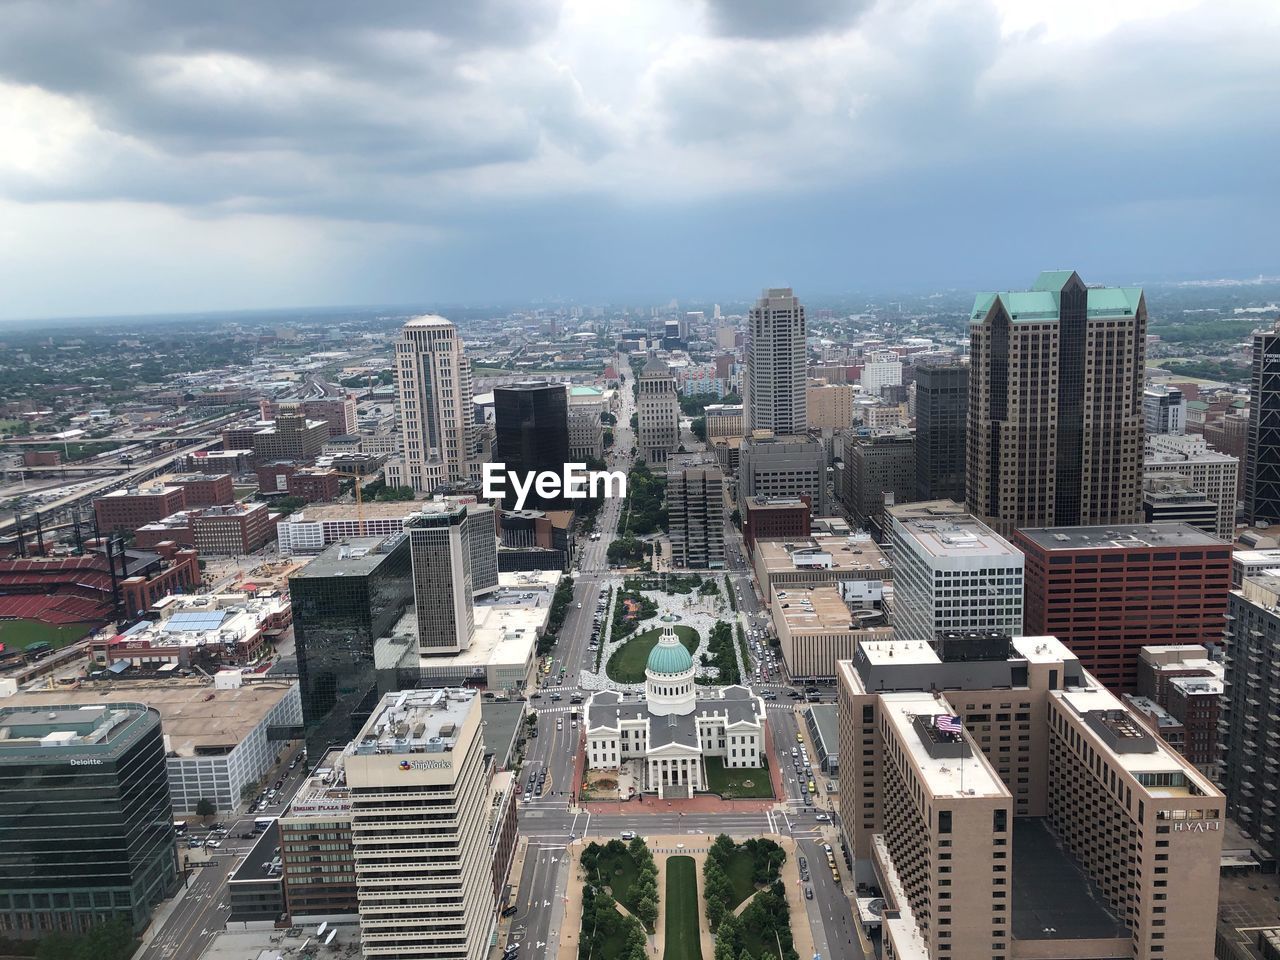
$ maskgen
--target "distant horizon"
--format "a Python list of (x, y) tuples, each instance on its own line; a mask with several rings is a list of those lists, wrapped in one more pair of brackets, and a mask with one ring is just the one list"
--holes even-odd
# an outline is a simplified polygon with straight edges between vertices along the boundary
[[(748, 297), (710, 297), (655, 295), (651, 298), (583, 299), (542, 297), (512, 298), (490, 301), (412, 301), (393, 303), (348, 303), (226, 307), (181, 310), (129, 311), (118, 313), (33, 316), (0, 316), (0, 331), (31, 323), (75, 324), (174, 321), (204, 319), (234, 320), (238, 317), (270, 317), (277, 314), (291, 316), (303, 313), (337, 314), (347, 312), (382, 312), (410, 314), (429, 311), (438, 312), (447, 317), (449, 309), (467, 311), (487, 310), (512, 312), (522, 308), (541, 309), (577, 308), (644, 309), (661, 308), (673, 299), (682, 304), (702, 308), (717, 304), (749, 305), (757, 298), (759, 290)], [(841, 293), (809, 293), (794, 287), (796, 295), (807, 308), (827, 309), (825, 304), (854, 297), (865, 297), (888, 302), (897, 297), (928, 298), (934, 296), (963, 296), (985, 290), (1026, 288), (1036, 278), (1033, 273), (1021, 285), (1008, 283), (998, 286), (975, 286), (971, 289), (955, 286), (912, 289), (852, 290)], [(1102, 282), (1082, 272), (1082, 277), (1089, 285), (1132, 286), (1155, 289), (1183, 288), (1204, 290), (1280, 286), (1280, 276), (1193, 278)], [(760, 286), (759, 291), (771, 286), (788, 286), (782, 283)]]

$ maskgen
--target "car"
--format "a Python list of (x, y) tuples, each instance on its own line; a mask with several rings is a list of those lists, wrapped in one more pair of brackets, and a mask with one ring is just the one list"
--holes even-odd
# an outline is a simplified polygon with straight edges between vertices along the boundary
[(813, 900), (813, 892), (811, 887), (806, 886), (805, 891), (805, 896), (806, 900)]
[(831, 818), (828, 814), (822, 813), (818, 813), (815, 818), (819, 822), (830, 822)]
[(768, 692), (762, 695), (762, 699), (768, 701), (776, 701), (778, 696), (774, 693)]
[(807, 860), (808, 859), (803, 856), (798, 857), (798, 865), (801, 870), (806, 870), (808, 865)]
[(634, 831), (629, 830), (625, 830), (620, 833), (620, 838), (625, 841), (629, 841), (634, 839), (636, 835), (635, 835)]
[(797, 743), (803, 743), (803, 737), (801, 733), (797, 732), (796, 737)]
[(542, 694), (534, 692), (536, 693), (531, 694), (529, 700), (538, 700), (542, 698)]
[(557, 702), (563, 699), (563, 695), (558, 692), (552, 692), (550, 695), (550, 700), (553, 702)]
[(559, 731), (563, 729), (563, 719), (557, 719), (556, 728)]
[(208, 847), (219, 848), (223, 842), (220, 839), (214, 838), (206, 841), (204, 846)]
[(281, 789), (284, 783), (284, 779), (282, 778), (277, 780), (275, 784), (275, 788), (277, 791)]
[(532, 790), (526, 790), (523, 795), (523, 802), (528, 803), (532, 800)]
[(238, 835), (241, 839), (253, 839), (258, 835), (251, 831), (243, 832)]
[(582, 609), (582, 605), (580, 602), (576, 604), (576, 608), (578, 609)]
[(205, 841), (199, 838), (191, 838), (188, 842), (188, 848), (195, 849), (204, 846)]
[(518, 907), (515, 905), (510, 905), (502, 910), (501, 915), (503, 918), (514, 916), (518, 911)]

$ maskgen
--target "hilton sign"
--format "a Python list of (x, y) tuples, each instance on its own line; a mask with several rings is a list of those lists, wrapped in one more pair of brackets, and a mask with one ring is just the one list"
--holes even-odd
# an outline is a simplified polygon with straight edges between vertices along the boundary
[(1202, 832), (1219, 831), (1221, 828), (1220, 821), (1205, 821), (1178, 821), (1174, 822), (1173, 827), (1174, 832)]

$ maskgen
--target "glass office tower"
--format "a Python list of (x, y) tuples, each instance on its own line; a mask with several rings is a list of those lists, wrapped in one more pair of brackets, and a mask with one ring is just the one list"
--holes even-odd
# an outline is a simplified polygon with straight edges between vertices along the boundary
[(18, 939), (43, 937), (54, 931), (80, 933), (99, 923), (122, 920), (137, 934), (146, 928), (155, 905), (175, 891), (178, 879), (172, 811), (159, 712), (142, 704), (105, 702), (91, 706), (13, 706), (0, 708), (0, 936)]
[(409, 539), (403, 533), (387, 538), (354, 538), (331, 545), (289, 580), (306, 740), (313, 754), (328, 745), (347, 743), (368, 717), (378, 698), (373, 653), (375, 640), (387, 634), (413, 601)]

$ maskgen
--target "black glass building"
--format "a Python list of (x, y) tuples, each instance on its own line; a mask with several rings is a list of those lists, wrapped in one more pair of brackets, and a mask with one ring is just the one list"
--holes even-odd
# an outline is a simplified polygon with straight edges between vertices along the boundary
[(966, 437), (968, 413), (969, 368), (958, 361), (921, 364), (916, 371), (916, 430), (914, 447), (917, 485), (916, 495), (919, 500), (949, 499), (961, 503), (965, 501), (966, 465)]
[[(545, 471), (561, 474), (569, 456), (568, 397), (565, 385), (540, 382), (525, 382), (494, 389), (495, 435), (493, 462), (506, 464), (505, 469), (522, 474)], [(532, 489), (523, 507), (527, 509), (553, 509), (561, 507), (560, 503), (539, 497)], [(515, 506), (515, 496), (511, 493), (505, 502), (509, 506)]]
[(13, 706), (0, 709), (0, 936), (16, 939), (40, 938), (56, 931), (80, 933), (100, 924), (121, 919), (139, 934), (150, 921), (154, 906), (176, 890), (178, 879), (174, 829), (159, 712), (142, 704), (105, 702), (91, 706)]
[(305, 732), (309, 751), (322, 750), (331, 743), (347, 743), (363, 724), (378, 699), (374, 661), (374, 641), (387, 634), (413, 601), (412, 569), (409, 539), (400, 533), (390, 538), (355, 538), (331, 545), (289, 580)]

